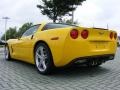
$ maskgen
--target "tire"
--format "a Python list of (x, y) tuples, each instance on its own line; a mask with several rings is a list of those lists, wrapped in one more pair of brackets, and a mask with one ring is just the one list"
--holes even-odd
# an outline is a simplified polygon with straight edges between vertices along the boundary
[(5, 55), (5, 60), (10, 61), (11, 59), (10, 53), (8, 45), (5, 45), (4, 53)]
[(53, 69), (53, 65), (54, 66), (51, 52), (48, 46), (44, 43), (38, 43), (36, 47), (35, 46), (34, 58), (36, 67), (40, 74), (45, 74), (43, 75), (50, 74)]

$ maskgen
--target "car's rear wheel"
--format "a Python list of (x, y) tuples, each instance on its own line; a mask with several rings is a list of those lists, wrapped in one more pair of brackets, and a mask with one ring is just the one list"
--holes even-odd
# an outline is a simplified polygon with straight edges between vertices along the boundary
[(34, 53), (35, 57), (35, 64), (37, 68), (38, 71), (42, 74), (48, 74), (52, 71), (53, 67), (53, 61), (51, 52), (48, 46), (44, 43), (41, 43), (37, 44), (37, 45), (35, 49), (35, 55)]
[(8, 45), (5, 45), (4, 53), (5, 55), (5, 60), (9, 61), (11, 58), (9, 49)]

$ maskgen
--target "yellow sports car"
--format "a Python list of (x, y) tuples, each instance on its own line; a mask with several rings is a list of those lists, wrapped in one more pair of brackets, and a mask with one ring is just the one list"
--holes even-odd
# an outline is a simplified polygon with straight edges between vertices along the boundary
[(56, 23), (41, 23), (43, 24), (35, 25), (33, 26), (24, 33), (21, 38), (17, 39), (11, 39), (7, 41), (5, 57), (6, 57), (6, 60), (10, 60), (14, 59), (24, 61), (33, 64), (35, 64), (38, 70), (41, 74), (46, 74), (50, 73), (53, 69), (55, 67), (60, 67), (68, 65), (72, 63), (77, 63), (84, 64), (88, 66), (98, 66), (107, 61), (110, 60), (114, 59), (114, 56), (116, 52), (117, 44), (117, 34), (115, 31), (99, 28), (91, 28), (81, 27), (73, 25), (62, 24)]

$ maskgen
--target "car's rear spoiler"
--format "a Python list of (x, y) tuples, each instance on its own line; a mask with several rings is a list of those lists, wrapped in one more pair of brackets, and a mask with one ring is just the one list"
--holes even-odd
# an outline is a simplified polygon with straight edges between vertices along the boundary
[(97, 29), (104, 30), (109, 30), (104, 28), (99, 28), (93, 27), (93, 29)]

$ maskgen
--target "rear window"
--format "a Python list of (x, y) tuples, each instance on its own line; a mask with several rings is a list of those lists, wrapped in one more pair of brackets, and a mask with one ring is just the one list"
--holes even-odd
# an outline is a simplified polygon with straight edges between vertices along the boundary
[(60, 28), (71, 27), (73, 25), (61, 24), (53, 23), (49, 23), (45, 25), (42, 30), (46, 30), (51, 29)]

